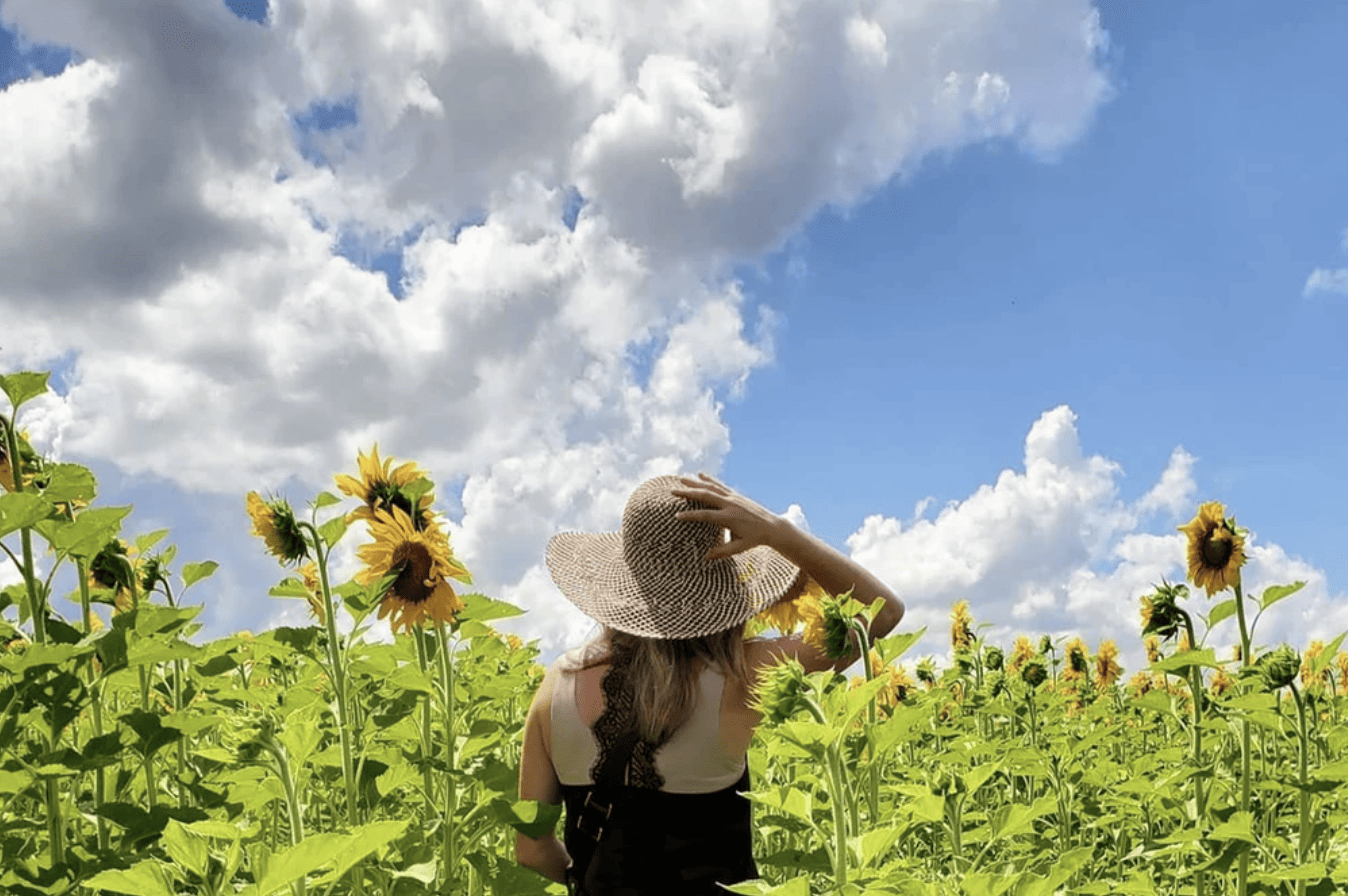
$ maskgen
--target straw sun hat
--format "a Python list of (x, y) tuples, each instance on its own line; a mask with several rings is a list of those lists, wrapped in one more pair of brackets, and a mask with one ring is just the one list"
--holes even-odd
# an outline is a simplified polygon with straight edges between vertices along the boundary
[(778, 601), (796, 582), (800, 569), (770, 547), (758, 546), (732, 556), (709, 561), (704, 558), (709, 549), (724, 540), (724, 529), (711, 522), (677, 520), (675, 514), (684, 510), (711, 509), (711, 505), (674, 496), (670, 491), (683, 485), (676, 476), (662, 476), (644, 482), (631, 495), (624, 509), (621, 532), (557, 534), (548, 545), (546, 563), (560, 591), (586, 615), (613, 629), (648, 638), (683, 639), (712, 635), (743, 623)]

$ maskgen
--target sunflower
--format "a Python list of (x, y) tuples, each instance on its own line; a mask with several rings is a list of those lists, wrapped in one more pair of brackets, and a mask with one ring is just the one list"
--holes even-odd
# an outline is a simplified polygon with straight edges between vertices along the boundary
[(1241, 566), (1246, 562), (1244, 534), (1234, 526), (1234, 520), (1225, 519), (1223, 505), (1219, 502), (1206, 502), (1200, 506), (1198, 513), (1189, 523), (1178, 528), (1188, 536), (1187, 558), (1189, 579), (1197, 586), (1203, 587), (1210, 596), (1239, 583)]
[(1064, 655), (1067, 663), (1061, 677), (1066, 681), (1073, 681), (1088, 677), (1089, 665), (1087, 658), (1086, 644), (1078, 637), (1074, 637), (1066, 645)]
[(1112, 640), (1106, 639), (1100, 644), (1096, 659), (1097, 686), (1103, 689), (1110, 688), (1119, 677), (1122, 670), (1117, 660), (1119, 653), (1116, 643)]
[(1155, 635), (1149, 635), (1144, 638), (1144, 649), (1149, 663), (1154, 663), (1159, 661), (1162, 657), (1160, 638)]
[(1037, 655), (1034, 645), (1027, 636), (1021, 635), (1015, 640), (1010, 660), (1007, 665), (1007, 673), (1014, 674), (1019, 672), (1023, 665)]
[(447, 536), (436, 527), (418, 531), (409, 515), (395, 506), (391, 512), (377, 508), (369, 527), (373, 542), (358, 548), (357, 555), (365, 566), (354, 578), (358, 583), (367, 585), (391, 578), (381, 598), (379, 618), (389, 617), (394, 632), (423, 624), (427, 619), (450, 622), (465, 605), (447, 581), (451, 578), (468, 583), (472, 581), (466, 569), (453, 556)]
[(430, 507), (434, 500), (428, 489), (414, 490), (410, 486), (427, 479), (427, 473), (411, 461), (393, 467), (393, 458), (380, 458), (377, 443), (368, 456), (358, 451), (359, 478), (346, 474), (338, 474), (335, 478), (336, 487), (345, 494), (358, 498), (363, 505), (347, 515), (350, 522), (361, 518), (373, 524), (377, 511), (398, 508), (413, 519), (418, 530), (429, 528), (434, 522)]
[(256, 491), (250, 491), (246, 497), (247, 511), (253, 523), (253, 534), (263, 539), (269, 551), (284, 563), (292, 563), (305, 559), (308, 554), (308, 547), (293, 510), (286, 500), (279, 498), (264, 501)]
[(1222, 668), (1218, 668), (1212, 678), (1210, 685), (1211, 694), (1215, 697), (1220, 697), (1228, 691), (1234, 686), (1235, 682), (1227, 672)]
[(1302, 655), (1302, 664), (1300, 670), (1300, 678), (1303, 688), (1310, 690), (1321, 690), (1327, 685), (1327, 668), (1316, 672), (1313, 667), (1317, 658), (1324, 653), (1325, 646), (1322, 640), (1313, 640)]
[(1348, 695), (1348, 652), (1341, 651), (1336, 654), (1334, 663), (1338, 673), (1338, 677), (1337, 692), (1342, 695)]
[(793, 635), (797, 628), (808, 621), (811, 612), (805, 608), (811, 604), (817, 606), (820, 599), (826, 596), (824, 590), (811, 577), (806, 577), (801, 593), (793, 598), (784, 598), (752, 618), (746, 628), (746, 636), (752, 636), (768, 629), (773, 629), (785, 636)]
[(1130, 680), (1128, 684), (1128, 689), (1134, 698), (1138, 698), (1143, 696), (1153, 690), (1155, 681), (1152, 675), (1145, 672), (1137, 672)]
[(967, 600), (960, 600), (953, 605), (951, 616), (951, 646), (956, 651), (970, 647), (974, 643), (973, 620)]

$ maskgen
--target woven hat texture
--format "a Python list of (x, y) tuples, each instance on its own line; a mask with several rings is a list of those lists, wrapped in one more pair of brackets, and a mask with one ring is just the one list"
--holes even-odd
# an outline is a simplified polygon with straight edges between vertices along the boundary
[(708, 509), (709, 505), (673, 496), (670, 490), (681, 486), (677, 476), (664, 476), (645, 481), (632, 493), (624, 509), (621, 533), (559, 533), (548, 543), (547, 563), (555, 583), (565, 596), (588, 616), (613, 629), (644, 637), (674, 639), (702, 637), (732, 628), (768, 608), (785, 594), (800, 574), (799, 568), (768, 546), (759, 546), (726, 558), (706, 561), (705, 552), (724, 539), (724, 529), (710, 522), (676, 520), (675, 514), (683, 510)]

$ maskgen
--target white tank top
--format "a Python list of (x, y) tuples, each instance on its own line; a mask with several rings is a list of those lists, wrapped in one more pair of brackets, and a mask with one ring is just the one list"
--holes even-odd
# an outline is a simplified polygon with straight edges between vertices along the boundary
[[(654, 754), (655, 765), (665, 782), (664, 793), (708, 793), (734, 785), (745, 771), (746, 755), (730, 756), (720, 737), (720, 710), (726, 675), (710, 666), (701, 673), (693, 712), (688, 721)], [(598, 744), (591, 729), (582, 722), (576, 697), (578, 674), (565, 671), (578, 665), (584, 648), (578, 648), (562, 655), (553, 664), (557, 671), (550, 716), (553, 764), (559, 780), (564, 785), (590, 785), (590, 771), (598, 755)]]

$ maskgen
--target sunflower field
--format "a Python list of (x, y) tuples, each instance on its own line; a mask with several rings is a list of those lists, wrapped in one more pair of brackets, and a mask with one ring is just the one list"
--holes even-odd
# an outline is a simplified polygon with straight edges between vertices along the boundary
[[(203, 641), (189, 590), (216, 571), (213, 560), (180, 561), (166, 531), (133, 533), (132, 507), (99, 507), (92, 473), (34, 452), (22, 428), (22, 405), (47, 390), (45, 373), (0, 375), (0, 546), (18, 581), (0, 591), (0, 894), (49, 894), (560, 894), (564, 890), (514, 863), (515, 831), (536, 836), (557, 826), (560, 808), (517, 799), (516, 784), (523, 717), (542, 675), (537, 648), (493, 627), (520, 609), (470, 591), (471, 576), (454, 555), (425, 470), (370, 453), (300, 510), (279, 496), (246, 495), (238, 517), (281, 566), (272, 595), (308, 602), (311, 624)], [(807, 674), (790, 662), (771, 671), (757, 694), (765, 718), (750, 755), (760, 880), (730, 888), (740, 894), (1010, 894), (1327, 894), (1348, 891), (1348, 657), (1341, 643), (1260, 646), (1257, 621), (1300, 589), (1300, 582), (1245, 595), (1240, 577), (1246, 533), (1211, 502), (1186, 526), (1188, 583), (1161, 583), (1139, 599), (1139, 627), (1150, 665), (1125, 679), (1116, 644), (1022, 637), (1007, 647), (986, 642), (963, 601), (951, 613), (952, 664), (903, 659), (923, 632), (903, 632), (867, 644), (860, 675)], [(864, 607), (814, 590), (765, 614), (759, 626), (795, 631), (832, 650), (865, 636)], [(331, 554), (344, 539), (359, 537), (359, 570), (349, 582), (331, 582)], [(376, 618), (389, 621), (391, 643), (365, 637)], [(1207, 646), (1212, 633), (1239, 644), (1233, 654)]]

